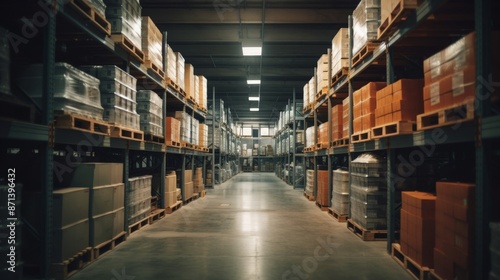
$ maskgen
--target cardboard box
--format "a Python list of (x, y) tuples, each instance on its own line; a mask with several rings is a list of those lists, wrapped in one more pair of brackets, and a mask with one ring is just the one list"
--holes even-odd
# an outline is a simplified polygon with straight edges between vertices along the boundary
[(371, 114), (364, 115), (362, 118), (362, 131), (369, 130), (374, 127), (375, 127), (375, 117), (374, 113), (369, 113)]
[(90, 231), (92, 232), (93, 240), (91, 237), (90, 244), (92, 246), (96, 246), (105, 242), (112, 240), (114, 231), (114, 217), (115, 213), (112, 211), (106, 213), (98, 215), (94, 215), (90, 220)]
[(89, 188), (66, 188), (53, 191), (53, 224), (54, 228), (62, 228), (88, 218), (89, 210)]
[(353, 133), (357, 133), (362, 131), (362, 118), (360, 117), (353, 119)]
[(429, 219), (435, 219), (435, 208), (436, 196), (429, 193), (414, 191), (402, 191), (402, 208), (409, 212), (409, 213), (418, 217)]
[(92, 214), (93, 216), (102, 214), (119, 209), (124, 207), (124, 183), (118, 184), (105, 186), (95, 187), (90, 190), (90, 194), (93, 199), (93, 205), (89, 205), (92, 207)]
[(66, 260), (67, 260), (86, 248), (90, 246), (89, 237), (89, 219), (87, 218), (82, 220), (81, 220), (63, 227), (54, 229), (53, 234), (52, 262), (61, 263)]
[(123, 206), (122, 208), (114, 210), (113, 213), (113, 238), (114, 238), (125, 230), (124, 226), (125, 220), (125, 210)]
[(369, 98), (362, 101), (361, 110), (361, 115), (365, 115), (375, 113), (376, 105), (376, 98)]
[(361, 89), (359, 90), (357, 90), (353, 92), (353, 105), (356, 105), (361, 103), (362, 97), (362, 93)]
[(184, 175), (184, 182), (187, 183), (193, 182), (193, 171), (191, 170), (185, 170)]
[(185, 183), (185, 199), (188, 199), (192, 197), (193, 196), (194, 188), (193, 182), (187, 182), (189, 183)]
[(375, 126), (381, 126), (385, 124), (385, 115), (381, 115), (383, 116), (376, 117), (375, 120)]
[(80, 163), (75, 169), (73, 175), (71, 179), (70, 187), (89, 187), (109, 185), (123, 183), (123, 163)]
[(165, 137), (166, 141), (171, 141), (180, 143), (180, 132), (181, 124), (179, 120), (175, 118), (171, 117), (166, 117)]
[(386, 124), (394, 122), (393, 121), (393, 116), (392, 114), (388, 114), (384, 116), (384, 121)]
[(177, 191), (175, 190), (176, 191), (167, 192), (163, 193), (165, 194), (165, 207), (172, 207), (177, 201)]
[(443, 279), (454, 279), (453, 275), (454, 275), (453, 271), (454, 269), (453, 262), (445, 253), (440, 250), (435, 248), (434, 251), (434, 269), (436, 274)]
[(177, 176), (175, 172), (172, 171), (168, 173), (168, 174), (165, 178), (165, 192), (173, 192), (176, 190), (177, 186)]

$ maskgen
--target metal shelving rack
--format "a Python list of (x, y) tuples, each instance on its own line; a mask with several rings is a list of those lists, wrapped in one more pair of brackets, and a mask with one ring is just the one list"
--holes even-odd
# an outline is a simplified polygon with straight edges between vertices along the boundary
[[(42, 38), (34, 38), (43, 42), (43, 49), (38, 55), (42, 58), (43, 66), (43, 98), (42, 119), (39, 124), (4, 119), (0, 120), (0, 128), (5, 132), (0, 137), (0, 142), (10, 147), (16, 147), (21, 140), (25, 149), (36, 149), (40, 151), (42, 160), (41, 165), (43, 169), (41, 179), (43, 228), (39, 235), (42, 243), (39, 274), (44, 278), (48, 278), (51, 272), (52, 224), (52, 200), (54, 180), (54, 152), (65, 147), (76, 147), (80, 157), (91, 159), (105, 158), (110, 155), (124, 164), (123, 182), (127, 182), (130, 175), (147, 173), (154, 169), (159, 171), (160, 180), (158, 194), (161, 198), (164, 193), (164, 184), (167, 162), (167, 154), (176, 155), (182, 158), (183, 168), (187, 165), (194, 165), (194, 158), (203, 159), (211, 154), (180, 148), (176, 148), (157, 143), (135, 141), (72, 130), (54, 128), (52, 103), (54, 91), (54, 79), (55, 63), (60, 55), (61, 50), (56, 47), (56, 42), (68, 44), (74, 51), (70, 60), (77, 63), (85, 61), (81, 60), (82, 55), (97, 56), (86, 64), (113, 64), (121, 66), (138, 80), (138, 89), (147, 89), (155, 91), (162, 97), (165, 117), (167, 108), (180, 108), (200, 120), (204, 120), (206, 116), (204, 112), (183, 101), (180, 93), (165, 85), (162, 78), (136, 60), (120, 47), (116, 47), (111, 38), (92, 25), (87, 23), (79, 14), (58, 1), (56, 7), (49, 5), (56, 13), (47, 13), (47, 24), (40, 28)], [(23, 7), (17, 5), (10, 11), (13, 15), (3, 18), (2, 25), (14, 31), (20, 27), (16, 21), (18, 15), (38, 8), (33, 6)], [(80, 43), (69, 45), (68, 34), (79, 39)], [(160, 199), (159, 207), (165, 208), (165, 199)], [(82, 151), (77, 148), (87, 145), (90, 151)], [(128, 222), (125, 218), (124, 231), (128, 232)], [(30, 42), (31, 46), (22, 46), (30, 51), (35, 46)], [(163, 44), (166, 44), (166, 32)]]
[[(475, 275), (477, 279), (486, 279), (489, 272), (489, 222), (500, 219), (494, 210), (492, 194), (499, 191), (493, 188), (492, 179), (494, 175), (491, 159), (491, 154), (498, 154), (498, 147), (494, 147), (500, 138), (500, 116), (494, 113), (490, 99), (482, 97), (492, 95), (493, 85), (484, 85), (482, 77), (489, 77), (492, 71), (491, 31), (499, 29), (499, 24), (492, 19), (493, 2), (489, 0), (462, 1), (426, 0), (403, 22), (390, 37), (355, 67), (350, 66), (350, 74), (337, 83), (330, 94), (348, 94), (350, 99), (350, 111), (352, 112), (352, 93), (369, 81), (374, 81), (372, 77), (378, 77), (389, 84), (400, 78), (401, 69), (397, 61), (398, 56), (420, 56), (420, 61), (447, 46), (462, 36), (474, 31), (476, 32), (476, 89), (475, 120), (461, 125), (459, 130), (450, 126), (439, 128), (440, 135), (446, 135), (445, 140), (435, 144), (440, 148), (451, 144), (466, 147), (475, 146), (476, 210), (476, 223), (475, 242), (476, 246)], [(390, 175), (396, 172), (396, 157), (401, 149), (425, 146), (435, 137), (432, 130), (415, 132), (410, 135), (393, 136), (338, 148), (330, 148), (326, 153), (333, 156), (346, 155), (352, 160), (355, 154), (371, 151), (386, 153), (388, 168), (388, 232), (387, 249), (389, 254), (392, 244), (396, 239), (396, 221), (395, 208), (396, 194), (391, 186), (395, 179)], [(452, 22), (445, 25), (442, 31), (433, 24), (433, 19), (436, 14), (445, 14), (449, 13), (447, 19)], [(331, 108), (330, 99), (317, 103), (305, 118), (314, 119), (316, 124), (316, 112), (326, 101)], [(476, 11), (471, 19), (465, 16), (471, 14), (452, 15), (465, 6)], [(305, 154), (309, 158), (321, 155), (323, 150)], [(352, 18), (349, 18), (349, 27), (352, 47)], [(352, 113), (349, 124), (350, 135), (352, 135)], [(427, 32), (427, 37), (418, 35)], [(350, 50), (350, 60), (354, 56)], [(454, 21), (459, 19), (460, 25)]]

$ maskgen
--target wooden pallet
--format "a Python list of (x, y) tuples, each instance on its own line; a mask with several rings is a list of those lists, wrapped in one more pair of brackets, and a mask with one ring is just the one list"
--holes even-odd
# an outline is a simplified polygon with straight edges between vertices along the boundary
[(316, 143), (315, 146), (315, 150), (320, 150), (329, 148), (329, 144), (327, 143)]
[(182, 147), (186, 147), (184, 148), (195, 150), (195, 147), (196, 145), (189, 143), (185, 142), (181, 142)]
[(152, 211), (151, 215), (147, 218), (149, 219), (149, 224), (152, 224), (161, 219), (165, 217), (166, 213), (165, 214), (165, 209), (157, 209), (153, 211)]
[(387, 230), (367, 230), (360, 226), (351, 219), (347, 219), (347, 228), (362, 239), (364, 241), (380, 241), (387, 240)]
[(141, 131), (130, 128), (112, 124), (110, 132), (110, 136), (116, 138), (120, 138), (137, 141), (144, 141), (144, 133)]
[(166, 214), (171, 214), (175, 211), (181, 208), (182, 204), (182, 201), (178, 201), (173, 205), (171, 206), (166, 208)]
[(438, 275), (436, 273), (434, 269), (431, 269), (428, 276), (428, 280), (446, 280), (442, 278)]
[(328, 89), (329, 91), (328, 87), (323, 87), (325, 88), (320, 89), (316, 95), (315, 94), (316, 102), (317, 102), (321, 101), (324, 96), (325, 98), (328, 93)]
[(101, 14), (86, 0), (68, 0), (66, 5), (70, 7), (77, 12), (86, 18), (90, 22), (108, 36), (112, 35), (111, 34), (111, 26), (110, 22), (106, 20), (105, 16)]
[(354, 143), (367, 141), (371, 140), (371, 132), (372, 131), (369, 130), (365, 131), (357, 133), (351, 135), (351, 143)]
[(127, 37), (120, 33), (116, 33), (111, 35), (111, 39), (118, 45), (121, 47), (131, 55), (142, 63), (144, 62), (144, 57), (145, 59), (144, 53), (130, 41)]
[(165, 76), (165, 74), (162, 68), (157, 65), (151, 61), (149, 60), (145, 60), (144, 64), (147, 68), (152, 70), (155, 73), (162, 78), (166, 77)]
[(199, 198), (199, 193), (193, 193), (193, 195), (189, 198), (184, 201), (184, 203), (185, 205), (190, 203)]
[(379, 45), (379, 43), (377, 42), (369, 42), (366, 44), (353, 56), (352, 61), (352, 67), (353, 67), (360, 63), (366, 57), (374, 51)]
[(184, 98), (188, 95), (187, 94), (183, 88), (180, 88), (179, 92)]
[(349, 144), (349, 138), (344, 138), (342, 139), (338, 139), (331, 142), (331, 146), (333, 147), (337, 147), (346, 146)]
[(429, 276), (430, 270), (428, 267), (423, 267), (421, 266), (410, 258), (403, 254), (400, 247), (400, 244), (394, 243), (393, 242), (392, 247), (391, 255), (394, 260), (398, 263), (410, 274), (417, 280), (427, 280)]
[(200, 151), (208, 153), (209, 151), (209, 149), (205, 147), (201, 146), (199, 147), (200, 149)]
[(321, 211), (328, 211), (328, 206), (324, 206), (320, 204), (320, 203), (316, 201), (315, 204)]
[(156, 143), (161, 144), (165, 144), (165, 138), (163, 137), (150, 134), (144, 134), (144, 141)]
[(167, 146), (169, 146), (177, 148), (181, 148), (182, 146), (180, 142), (172, 141), (167, 141), (165, 142)]
[(444, 126), (452, 125), (464, 122), (474, 120), (474, 102), (473, 100), (460, 105), (456, 105), (452, 106), (429, 113), (421, 114), (417, 116), (417, 130), (424, 130), (431, 129)]
[(97, 259), (104, 254), (111, 251), (112, 250), (117, 246), (125, 241), (126, 241), (127, 236), (126, 232), (122, 232), (116, 236), (111, 240), (102, 243), (94, 247), (93, 250), (94, 259)]
[(314, 106), (314, 102), (312, 102), (306, 106), (303, 110), (303, 114), (306, 115), (311, 111)]
[(191, 96), (190, 95), (187, 99), (188, 102), (192, 104), (196, 104), (196, 100)]
[(416, 130), (416, 123), (412, 121), (398, 121), (400, 122), (396, 122), (383, 125), (373, 128), (372, 129), (371, 134), (371, 138), (373, 139), (386, 137), (398, 135), (411, 134)]
[(83, 116), (71, 113), (66, 113), (62, 114), (55, 114), (54, 118), (55, 120), (55, 127), (66, 129), (77, 130), (97, 134), (109, 136), (110, 134), (110, 125), (104, 121), (100, 121), (92, 119), (88, 117)]
[(35, 106), (26, 104), (15, 97), (13, 95), (9, 94), (0, 93), (0, 118), (5, 119), (11, 120), (15, 120), (27, 122), (35, 122)]
[(128, 229), (128, 233), (129, 235), (136, 232), (137, 231), (148, 225), (149, 225), (149, 217), (147, 217), (137, 222), (132, 225), (130, 225)]
[(171, 79), (172, 78), (167, 77), (165, 80), (166, 85), (169, 87), (170, 87), (176, 91), (180, 92), (180, 86)]
[(61, 279), (67, 279), (83, 268), (89, 264), (94, 260), (91, 247), (87, 247), (87, 248), (81, 251), (72, 257), (66, 260), (61, 263), (55, 263), (51, 264), (52, 277), (57, 280)]
[(343, 78), (347, 76), (349, 74), (349, 70), (348, 67), (342, 67), (337, 73), (332, 76), (332, 86), (333, 86)]
[(416, 11), (418, 4), (416, 0), (401, 0), (395, 7), (386, 19), (382, 22), (377, 31), (378, 40), (384, 40), (391, 36), (399, 27), (400, 23), (407, 20), (410, 15)]
[(315, 197), (311, 195), (304, 191), (304, 196), (310, 201), (315, 201)]
[(306, 153), (315, 151), (315, 146), (311, 146), (313, 147), (308, 147), (304, 148), (304, 152)]
[(340, 214), (336, 211), (331, 208), (328, 208), (328, 214), (338, 222), (341, 223), (347, 222), (348, 216), (347, 214)]

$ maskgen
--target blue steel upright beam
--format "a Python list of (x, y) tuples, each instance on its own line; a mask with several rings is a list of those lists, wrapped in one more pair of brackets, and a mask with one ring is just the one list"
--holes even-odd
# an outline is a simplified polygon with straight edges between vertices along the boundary
[[(387, 219), (387, 251), (390, 255), (392, 251), (392, 245), (395, 241), (396, 224), (395, 201), (395, 188), (393, 185), (392, 178), (391, 174), (396, 171), (395, 166), (395, 161), (396, 157), (395, 152), (390, 146), (390, 142), (388, 140), (387, 153)], [(386, 81), (388, 85), (394, 83), (395, 78), (394, 67), (394, 63), (393, 52), (391, 48), (386, 48)]]

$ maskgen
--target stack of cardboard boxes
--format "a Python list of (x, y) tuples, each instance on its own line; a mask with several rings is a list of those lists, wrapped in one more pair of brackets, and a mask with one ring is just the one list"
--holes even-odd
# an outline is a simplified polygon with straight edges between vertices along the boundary
[(342, 107), (343, 114), (342, 115), (342, 139), (349, 138), (349, 118), (350, 114), (349, 97), (348, 97), (343, 100)]
[(353, 134), (359, 133), (371, 130), (375, 125), (376, 94), (376, 92), (386, 86), (386, 83), (382, 82), (371, 82), (366, 85), (353, 93)]
[(142, 50), (145, 56), (145, 61), (146, 65), (151, 64), (157, 66), (159, 70), (163, 71), (163, 58), (162, 53), (163, 35), (154, 23), (151, 18), (147, 16), (142, 16)]
[(184, 197), (186, 200), (192, 197), (193, 196), (194, 188), (193, 175), (193, 171), (191, 170), (185, 170), (184, 175), (184, 187), (185, 193)]
[(323, 54), (319, 59), (317, 62), (316, 76), (316, 80), (317, 84), (316, 93), (320, 93), (322, 91), (327, 92), (328, 88), (329, 81), (328, 73), (329, 63), (329, 59), (328, 54)]
[(205, 188), (204, 189), (203, 178), (203, 168), (201, 167), (199, 167), (195, 169), (195, 170), (193, 182), (193, 191), (194, 193), (198, 193), (202, 192)]
[(173, 205), (177, 203), (177, 193), (176, 189), (177, 185), (177, 177), (175, 172), (173, 171), (169, 171), (165, 178), (165, 193), (164, 197), (165, 201), (165, 207), (172, 207)]
[(408, 191), (402, 193), (401, 225), (400, 232), (401, 252), (413, 260), (423, 267), (433, 267), (433, 255), (435, 236), (435, 207), (436, 197), (430, 193)]
[(319, 205), (324, 206), (329, 206), (329, 196), (328, 191), (329, 193), (328, 177), (329, 171), (327, 170), (318, 170), (317, 173), (317, 192), (316, 201)]
[(307, 169), (306, 172), (306, 185), (305, 192), (311, 196), (312, 196), (314, 192), (315, 178), (315, 171), (310, 169)]
[(186, 100), (190, 100), (195, 101), (197, 98), (196, 94), (199, 92), (196, 89), (195, 77), (194, 72), (194, 67), (193, 65), (189, 63), (185, 63), (184, 68), (184, 89), (186, 93)]
[(165, 140), (168, 142), (175, 142), (180, 143), (181, 139), (180, 135), (181, 125), (180, 121), (172, 117), (166, 117), (165, 120), (166, 120), (165, 133)]
[(165, 49), (165, 53), (163, 53), (164, 64), (164, 70), (166, 77), (167, 78), (171, 80), (176, 84), (177, 84), (177, 55), (170, 46), (170, 45), (166, 44)]
[(423, 108), (422, 94), (423, 80), (413, 79), (402, 79), (383, 88), (376, 92), (375, 126), (380, 126), (394, 122), (405, 121), (416, 121), (416, 116), (422, 112)]
[(332, 76), (336, 75), (343, 68), (349, 67), (349, 33), (347, 28), (340, 28), (336, 35), (334, 37), (332, 41), (332, 73), (331, 71)]
[(309, 83), (306, 83), (303, 88), (303, 109), (306, 109), (310, 103), (309, 98)]
[(318, 127), (317, 135), (317, 139), (316, 143), (321, 144), (327, 144), (329, 141), (328, 132), (328, 128), (330, 124), (329, 122), (327, 122), (320, 124)]
[(332, 116), (331, 123), (331, 131), (332, 135), (331, 136), (331, 140), (334, 141), (340, 139), (342, 139), (343, 135), (343, 113), (344, 115), (343, 106), (339, 104), (332, 107), (331, 116)]

